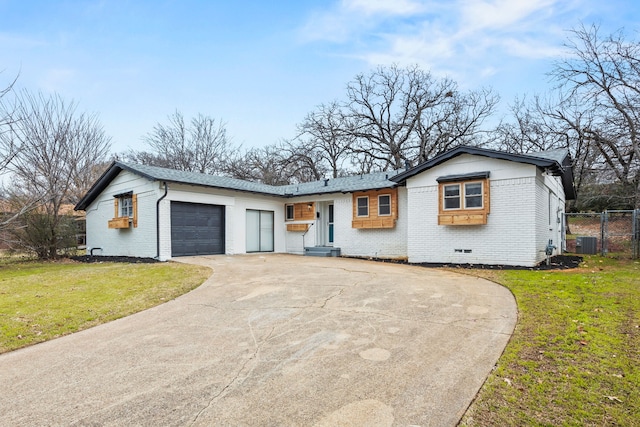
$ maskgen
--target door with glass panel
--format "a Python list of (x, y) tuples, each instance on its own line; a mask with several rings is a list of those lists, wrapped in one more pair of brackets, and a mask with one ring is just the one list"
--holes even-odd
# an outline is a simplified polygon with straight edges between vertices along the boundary
[(250, 210), (246, 210), (246, 252), (274, 252), (274, 211)]

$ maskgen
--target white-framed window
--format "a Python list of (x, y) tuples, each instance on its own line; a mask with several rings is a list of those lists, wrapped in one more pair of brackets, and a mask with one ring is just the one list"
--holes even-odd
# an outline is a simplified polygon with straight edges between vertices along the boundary
[(465, 209), (483, 209), (483, 182), (471, 182), (464, 184), (465, 192)]
[(294, 205), (292, 204), (287, 204), (285, 207), (285, 219), (286, 221), (290, 221), (294, 220)]
[(133, 198), (132, 194), (124, 194), (119, 196), (118, 204), (119, 208), (119, 217), (128, 217), (133, 218)]
[(449, 210), (474, 209), (481, 209), (484, 207), (483, 192), (483, 182), (452, 183), (443, 185), (443, 210)]
[(443, 196), (444, 198), (443, 202), (444, 210), (460, 209), (460, 184), (449, 184), (444, 186)]
[(383, 195), (379, 195), (378, 198), (378, 216), (390, 216), (391, 214), (391, 196), (390, 194), (387, 194)]
[(368, 217), (369, 215), (369, 197), (367, 196), (363, 196), (361, 197), (357, 197), (357, 216), (360, 217)]

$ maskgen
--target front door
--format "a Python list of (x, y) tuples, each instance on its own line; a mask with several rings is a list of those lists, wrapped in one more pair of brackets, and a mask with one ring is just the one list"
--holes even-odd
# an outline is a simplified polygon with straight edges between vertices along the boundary
[(329, 203), (328, 208), (328, 244), (329, 246), (333, 246), (334, 240), (334, 205)]
[(334, 206), (332, 202), (317, 202), (316, 235), (316, 246), (333, 246), (334, 240)]

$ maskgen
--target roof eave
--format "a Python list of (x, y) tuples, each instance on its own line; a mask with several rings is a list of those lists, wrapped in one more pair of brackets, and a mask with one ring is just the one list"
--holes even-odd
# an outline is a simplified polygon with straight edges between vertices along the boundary
[(120, 172), (123, 168), (115, 160), (105, 171), (101, 176), (92, 186), (78, 203), (74, 206), (74, 210), (85, 210), (98, 196)]

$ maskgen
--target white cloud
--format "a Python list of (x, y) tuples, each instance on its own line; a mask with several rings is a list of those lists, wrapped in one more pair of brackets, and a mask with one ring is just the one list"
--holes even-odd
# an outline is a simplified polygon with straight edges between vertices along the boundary
[(356, 13), (362, 13), (368, 15), (382, 14), (385, 15), (410, 15), (422, 12), (424, 10), (425, 6), (424, 2), (405, 0), (343, 0), (341, 3), (340, 8), (345, 11)]
[(428, 10), (430, 2), (411, 0), (342, 0), (328, 9), (313, 12), (300, 31), (300, 36), (303, 41), (327, 41), (337, 43), (344, 43), (370, 31), (376, 32), (381, 26), (389, 25), (389, 20), (418, 16)]
[(523, 24), (523, 21), (531, 19), (533, 14), (537, 14), (532, 18), (539, 20), (544, 17), (548, 17), (552, 10), (556, 0), (495, 0), (491, 1), (481, 0), (464, 0), (459, 3), (461, 8), (461, 26), (468, 31), (476, 31), (486, 29), (505, 29), (517, 25)]
[(341, 0), (330, 9), (314, 14), (304, 27), (308, 40), (336, 42), (353, 57), (361, 59), (371, 66), (394, 63), (403, 64), (417, 64), (437, 75), (446, 75), (455, 79), (477, 82), (499, 75), (501, 68), (514, 61), (548, 59), (562, 54), (562, 43), (561, 28), (567, 27), (566, 16), (579, 16), (581, 8), (586, 0), (455, 0), (447, 2), (408, 0)]

